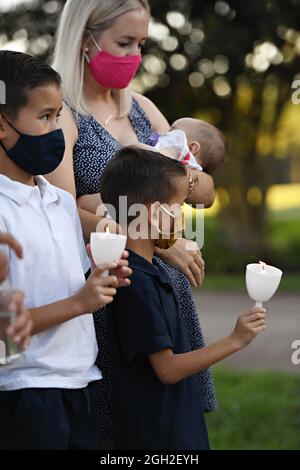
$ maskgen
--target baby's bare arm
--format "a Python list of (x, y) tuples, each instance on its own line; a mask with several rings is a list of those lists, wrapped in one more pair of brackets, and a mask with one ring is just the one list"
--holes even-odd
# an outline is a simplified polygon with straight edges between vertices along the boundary
[(157, 152), (163, 155), (173, 159), (178, 160), (180, 155), (178, 149), (174, 148), (176, 147), (171, 147), (157, 150), (157, 149), (146, 144), (139, 143), (135, 146), (148, 150), (149, 150), (153, 152)]

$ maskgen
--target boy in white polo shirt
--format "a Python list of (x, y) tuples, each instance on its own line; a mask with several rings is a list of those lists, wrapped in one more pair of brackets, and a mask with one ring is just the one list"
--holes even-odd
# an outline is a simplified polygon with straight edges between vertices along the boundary
[[(16, 367), (0, 373), (0, 449), (97, 449), (99, 440), (99, 425), (96, 412), (94, 382), (101, 379), (101, 373), (94, 364), (97, 353), (97, 349), (92, 312), (111, 302), (118, 286), (130, 284), (126, 276), (131, 273), (126, 260), (97, 267), (85, 283), (85, 275), (89, 267), (76, 205), (71, 195), (49, 184), (41, 175), (50, 173), (61, 163), (65, 149), (64, 136), (57, 122), (62, 106), (62, 94), (59, 75), (52, 69), (37, 59), (24, 54), (0, 50), (0, 78), (6, 85), (6, 105), (0, 105), (0, 232), (8, 232), (17, 237), (24, 249), (24, 260), (17, 260), (14, 254), (8, 251), (10, 280), (12, 287), (24, 291), (33, 324), (33, 336), (29, 347)], [(114, 269), (114, 276), (101, 277), (103, 270)]]

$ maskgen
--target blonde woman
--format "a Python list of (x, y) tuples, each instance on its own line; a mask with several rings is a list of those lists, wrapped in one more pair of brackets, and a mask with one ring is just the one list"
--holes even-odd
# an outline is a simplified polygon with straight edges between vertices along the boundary
[[(147, 39), (150, 14), (148, 0), (68, 0), (62, 13), (57, 33), (53, 66), (62, 76), (66, 104), (61, 115), (61, 124), (65, 134), (66, 144), (66, 152), (62, 165), (48, 178), (52, 183), (68, 191), (78, 200), (83, 196), (98, 197), (100, 176), (109, 161), (122, 146), (138, 143), (150, 144), (153, 132), (167, 132), (171, 126), (154, 104), (148, 99), (131, 91), (130, 84), (140, 64), (142, 47)], [(181, 314), (189, 334), (192, 348), (204, 347), (203, 339), (189, 281), (194, 286), (201, 285), (204, 275), (204, 264), (198, 247), (193, 251), (186, 251), (184, 242), (180, 239), (173, 247), (167, 250), (156, 249), (160, 264), (168, 273), (178, 294)], [(99, 386), (99, 404), (102, 416), (101, 421), (103, 438), (109, 437), (111, 429), (111, 402), (109, 380), (110, 369), (108, 352), (109, 346), (105, 312), (100, 312), (94, 317), (98, 335), (100, 354), (98, 363), (104, 377)], [(212, 203), (214, 196), (213, 180), (207, 175), (193, 170), (191, 185), (190, 203), (203, 203), (208, 206)], [(206, 410), (214, 409), (215, 405), (214, 389), (209, 371), (205, 370), (199, 375), (200, 385), (200, 397)], [(99, 217), (79, 207), (79, 211), (84, 232), (87, 241), (99, 222)]]

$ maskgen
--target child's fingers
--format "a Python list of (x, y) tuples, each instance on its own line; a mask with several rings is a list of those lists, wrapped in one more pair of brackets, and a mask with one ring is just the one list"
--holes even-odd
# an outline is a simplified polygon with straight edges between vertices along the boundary
[(14, 341), (18, 343), (23, 339), (29, 335), (30, 335), (32, 327), (32, 321), (30, 320), (28, 312), (27, 313), (24, 309), (18, 316), (15, 323), (8, 328), (7, 333), (8, 335), (12, 336)]
[(130, 286), (131, 284), (131, 283), (130, 279), (126, 278), (123, 278), (119, 279), (119, 282), (118, 287), (123, 287)]
[[(30, 335), (32, 330), (32, 321), (30, 320), (28, 320), (25, 328), (19, 333), (20, 341), (21, 343), (22, 341), (22, 346), (24, 350), (28, 348), (30, 339)], [(15, 338), (14, 340), (16, 341)]]
[(129, 252), (126, 250), (125, 250), (122, 255), (121, 259), (127, 259), (129, 256)]
[(245, 316), (245, 317), (253, 315), (255, 313), (266, 313), (266, 309), (258, 307), (255, 307), (251, 309), (244, 313), (243, 316)]
[(104, 289), (103, 290), (102, 296), (103, 294), (103, 296), (107, 296), (112, 297), (116, 295), (117, 291), (115, 288), (108, 287)]
[(100, 264), (102, 265), (97, 265), (94, 271), (93, 270), (93, 275), (96, 276), (100, 276), (102, 275), (104, 271), (109, 271), (114, 269), (117, 268), (117, 263), (115, 262), (107, 262), (109, 263)]
[(123, 278), (131, 276), (133, 272), (131, 268), (127, 267), (122, 267), (122, 268), (114, 270), (113, 270), (112, 274), (119, 278)]
[(246, 321), (250, 323), (261, 319), (266, 319), (266, 315), (265, 313), (257, 312), (252, 314), (248, 316), (247, 315)]
[(266, 325), (261, 325), (263, 326), (260, 326), (256, 328), (253, 329), (254, 333), (257, 334), (261, 333), (261, 332), (265, 331), (266, 327)]
[(109, 276), (101, 279), (101, 283), (102, 287), (117, 287), (118, 285), (118, 278), (115, 276)]
[(102, 296), (102, 303), (105, 305), (109, 304), (113, 302), (114, 298), (110, 296)]
[(19, 258), (23, 258), (23, 249), (22, 247), (16, 239), (9, 234), (5, 233), (1, 233), (0, 236), (0, 244), (5, 244), (9, 246), (10, 248), (14, 250), (16, 254)]
[(9, 305), (9, 310), (10, 312), (14, 312), (18, 311), (22, 308), (24, 300), (24, 293), (20, 291), (14, 291), (12, 297), (11, 301)]
[(252, 330), (257, 328), (258, 327), (264, 326), (266, 325), (266, 321), (262, 319), (258, 320), (250, 323), (249, 327), (252, 329)]
[(16, 320), (14, 324), (12, 326), (14, 330), (14, 334), (16, 334), (20, 331), (26, 326), (26, 322), (28, 321), (28, 316), (23, 312), (18, 315)]
[(129, 264), (127, 260), (120, 260), (118, 263), (117, 269), (116, 267), (114, 270), (114, 272), (118, 272), (124, 268), (128, 268), (129, 266)]
[(22, 346), (23, 346), (23, 350), (26, 351), (28, 349), (30, 342), (30, 336), (27, 336), (24, 340)]
[(123, 259), (121, 258), (118, 262), (117, 266), (118, 268), (123, 267), (125, 266), (126, 268), (129, 264), (129, 263), (127, 259)]

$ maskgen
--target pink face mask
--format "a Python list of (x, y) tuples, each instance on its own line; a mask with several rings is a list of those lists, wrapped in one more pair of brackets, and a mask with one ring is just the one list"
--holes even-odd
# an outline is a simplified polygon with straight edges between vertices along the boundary
[(93, 59), (89, 61), (88, 65), (91, 72), (98, 84), (107, 89), (122, 89), (127, 88), (134, 77), (141, 63), (142, 59), (141, 54), (129, 56), (115, 56), (101, 49), (95, 40), (93, 36), (90, 36), (99, 50), (99, 51)]

